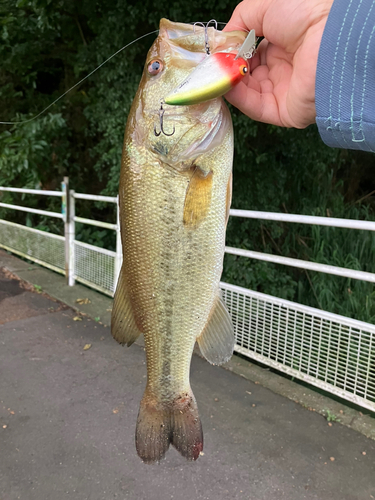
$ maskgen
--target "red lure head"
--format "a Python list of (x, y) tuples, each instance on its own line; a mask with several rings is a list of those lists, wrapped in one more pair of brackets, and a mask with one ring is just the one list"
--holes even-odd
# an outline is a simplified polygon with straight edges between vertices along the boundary
[(217, 62), (217, 63), (230, 79), (232, 87), (241, 81), (244, 76), (248, 73), (249, 69), (248, 63), (246, 59), (240, 57), (236, 59), (236, 53), (228, 52), (230, 53), (221, 52), (212, 54), (212, 56)]

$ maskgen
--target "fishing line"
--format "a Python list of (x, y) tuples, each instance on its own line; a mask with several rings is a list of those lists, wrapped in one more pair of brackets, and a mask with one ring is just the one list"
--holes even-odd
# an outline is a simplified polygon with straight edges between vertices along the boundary
[[(159, 30), (155, 30), (139, 37), (121, 48), (113, 54), (97, 67), (87, 75), (75, 84), (45, 108), (39, 113), (33, 117), (26, 120), (16, 121), (0, 121), (0, 124), (7, 125), (19, 125), (28, 123), (38, 118), (43, 114), (55, 104), (64, 97), (71, 91), (87, 79), (115, 56), (134, 43), (152, 34), (159, 32)], [(221, 22), (217, 22), (217, 24), (227, 25), (229, 23)], [(249, 32), (249, 30), (243, 30), (243, 26), (241, 30)], [(188, 23), (191, 24), (199, 24), (197, 23)], [(212, 20), (208, 22), (212, 22)]]
[(44, 113), (51, 107), (70, 92), (72, 90), (79, 85), (88, 78), (110, 60), (115, 56), (128, 47), (134, 43), (145, 37), (155, 33), (159, 31), (158, 29), (141, 36), (138, 38), (127, 44), (113, 54), (96, 68), (91, 72), (74, 85), (50, 104), (38, 114), (30, 119), (19, 121), (14, 122), (0, 121), (0, 124), (11, 125), (16, 125), (28, 123), (36, 119)]

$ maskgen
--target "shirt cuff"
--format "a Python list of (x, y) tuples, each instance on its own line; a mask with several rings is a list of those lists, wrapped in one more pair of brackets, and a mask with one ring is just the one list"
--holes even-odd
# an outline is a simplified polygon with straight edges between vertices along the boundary
[(316, 121), (322, 139), (328, 146), (349, 149), (356, 149), (375, 152), (375, 0), (335, 0), (328, 17), (321, 43), (318, 60), (316, 80), (316, 93), (315, 97), (317, 116)]

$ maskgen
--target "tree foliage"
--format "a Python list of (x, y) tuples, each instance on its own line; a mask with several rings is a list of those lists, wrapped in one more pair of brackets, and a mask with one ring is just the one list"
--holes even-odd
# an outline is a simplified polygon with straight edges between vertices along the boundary
[[(183, 22), (207, 21), (212, 18), (227, 22), (236, 3), (229, 0), (199, 2), (195, 0), (185, 3), (162, 0), (156, 3), (148, 1), (98, 0), (0, 0), (0, 120), (26, 120), (37, 114), (120, 48), (146, 33), (157, 29), (161, 17)], [(37, 119), (20, 126), (0, 126), (0, 185), (56, 189), (65, 175), (69, 175), (75, 191), (112, 195), (117, 194), (123, 134), (126, 118), (142, 72), (145, 56), (155, 34), (140, 40), (121, 52)], [(283, 129), (251, 121), (232, 108), (235, 133), (235, 149), (233, 206), (237, 208), (374, 220), (375, 199), (374, 155), (331, 149), (323, 144), (314, 125), (303, 131)], [(375, 235), (367, 232), (230, 218), (227, 235), (227, 245), (375, 272)], [(294, 269), (227, 255), (225, 262), (223, 279), (240, 285), (368, 321), (375, 321), (375, 294), (373, 285), (337, 277)], [(77, 237), (99, 245), (114, 245), (108, 232), (81, 227)], [(26, 223), (57, 231), (48, 221), (29, 215)], [(97, 203), (93, 215), (98, 218), (114, 215)], [(88, 215), (93, 208), (83, 202), (79, 208), (81, 216)], [(56, 201), (37, 201), (39, 207), (52, 208)], [(16, 195), (3, 194), (3, 201), (16, 200)], [(26, 216), (15, 215), (16, 221)]]

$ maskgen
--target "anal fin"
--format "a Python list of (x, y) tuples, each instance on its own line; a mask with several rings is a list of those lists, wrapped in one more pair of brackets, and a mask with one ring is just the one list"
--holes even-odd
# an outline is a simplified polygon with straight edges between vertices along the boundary
[(123, 267), (120, 272), (119, 278), (115, 294), (111, 317), (111, 331), (113, 338), (123, 345), (126, 344), (129, 346), (135, 342), (135, 341), (141, 333), (136, 324), (133, 313), (124, 272), (123, 273)]
[(218, 296), (215, 304), (208, 319), (204, 329), (201, 334), (197, 339), (200, 350), (203, 356), (212, 364), (221, 364), (226, 362), (232, 357), (235, 341), (233, 325), (230, 316), (222, 299)]

